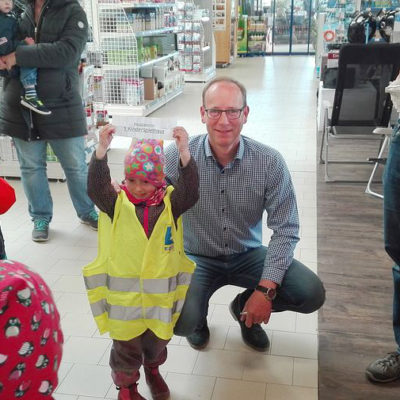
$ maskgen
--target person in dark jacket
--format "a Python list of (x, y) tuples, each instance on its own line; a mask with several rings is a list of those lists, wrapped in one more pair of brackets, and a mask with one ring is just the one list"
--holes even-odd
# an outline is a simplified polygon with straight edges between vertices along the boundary
[[(22, 42), (18, 40), (17, 36), (18, 26), (17, 19), (13, 12), (13, 0), (0, 0), (0, 55), (6, 55), (15, 50), (18, 45), (28, 44), (33, 46), (34, 42), (33, 38), (25, 38)], [(42, 101), (38, 98), (36, 90), (37, 76), (37, 68), (20, 68), (20, 81), (24, 88), (24, 95), (21, 99), (21, 104), (30, 109), (40, 114), (47, 115), (51, 113), (45, 106)]]
[(88, 24), (85, 13), (77, 0), (27, 0), (26, 8), (19, 21), (19, 33), (21, 38), (28, 37), (34, 38), (36, 44), (32, 46), (18, 46), (14, 52), (0, 58), (0, 69), (10, 69), (15, 65), (22, 67), (38, 67), (37, 91), (40, 97), (52, 113), (46, 116), (33, 113), (20, 105), (20, 97), (23, 90), (19, 79), (12, 77), (5, 78), (0, 99), (0, 133), (13, 137), (20, 165), (22, 182), (29, 204), (29, 212), (34, 223), (32, 237), (34, 241), (48, 241), (48, 231), (53, 212), (53, 206), (46, 173), (46, 147), (49, 143), (60, 162), (66, 176), (69, 192), (77, 214), (81, 221), (97, 229), (97, 214), (92, 203), (87, 194), (87, 172), (84, 137), (87, 133), (86, 120), (79, 88), (78, 64), (87, 39)]

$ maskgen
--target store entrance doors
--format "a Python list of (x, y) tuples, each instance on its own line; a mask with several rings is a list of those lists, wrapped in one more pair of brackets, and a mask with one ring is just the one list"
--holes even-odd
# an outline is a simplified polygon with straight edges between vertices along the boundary
[(315, 53), (314, 43), (316, 43), (316, 24), (314, 15), (315, 13), (315, 0), (269, 0), (269, 7), (264, 3), (264, 12), (266, 11), (268, 18), (268, 26), (270, 27), (269, 38), (269, 46), (270, 54), (310, 54)]

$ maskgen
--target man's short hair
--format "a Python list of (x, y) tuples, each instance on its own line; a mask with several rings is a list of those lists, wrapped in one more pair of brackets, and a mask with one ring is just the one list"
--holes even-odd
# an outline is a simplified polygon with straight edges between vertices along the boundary
[(202, 94), (202, 103), (204, 107), (205, 105), (205, 97), (206, 93), (210, 87), (217, 83), (222, 82), (226, 82), (231, 83), (237, 86), (240, 90), (242, 95), (243, 101), (243, 106), (244, 108), (247, 104), (247, 96), (246, 89), (243, 84), (242, 84), (238, 81), (229, 77), (226, 77), (222, 76), (213, 79), (206, 84), (203, 89)]

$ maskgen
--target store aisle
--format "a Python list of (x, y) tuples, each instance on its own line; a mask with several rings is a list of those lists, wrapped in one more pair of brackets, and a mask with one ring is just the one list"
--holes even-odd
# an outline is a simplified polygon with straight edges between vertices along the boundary
[[(243, 345), (238, 325), (229, 314), (228, 305), (239, 290), (233, 287), (225, 287), (217, 292), (211, 300), (209, 319), (211, 334), (210, 344), (205, 351), (197, 352), (188, 346), (185, 339), (174, 337), (169, 347), (169, 357), (162, 370), (171, 389), (173, 400), (317, 400), (318, 360), (317, 314), (304, 315), (288, 312), (273, 315), (267, 328), (271, 341), (269, 354), (256, 353)], [(60, 383), (55, 396), (56, 400), (84, 400), (117, 399), (117, 393), (111, 379), (108, 364), (110, 340), (99, 335), (90, 312), (81, 275), (81, 267), (96, 256), (96, 234), (80, 223), (74, 214), (65, 183), (51, 183), (54, 202), (54, 219), (51, 225), (51, 240), (45, 244), (34, 243), (30, 240), (32, 227), (27, 212), (26, 202), (20, 182), (11, 181), (17, 192), (17, 203), (1, 220), (9, 257), (23, 262), (39, 271), (52, 288), (62, 319), (62, 325), (65, 336), (64, 356), (60, 371)], [(228, 75), (241, 81), (248, 88), (249, 119), (242, 133), (277, 148), (284, 156), (289, 166), (296, 187), (301, 223), (301, 240), (297, 247), (296, 257), (315, 271), (317, 267), (316, 228), (315, 87), (313, 76), (314, 57), (256, 57), (239, 59), (230, 68), (217, 70), (218, 75)], [(202, 84), (187, 84), (183, 94), (152, 115), (156, 117), (178, 116), (178, 124), (185, 126), (190, 135), (206, 132), (199, 115)], [(151, 399), (145, 384), (141, 379), (140, 390), (145, 397)], [(121, 160), (118, 150), (111, 150), (110, 159)], [(115, 164), (112, 169), (118, 175), (121, 166)], [(266, 229), (266, 244), (269, 233)]]

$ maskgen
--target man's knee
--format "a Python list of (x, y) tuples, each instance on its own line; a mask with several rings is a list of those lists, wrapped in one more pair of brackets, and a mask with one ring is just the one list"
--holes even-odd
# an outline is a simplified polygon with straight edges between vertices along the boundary
[(307, 292), (304, 294), (300, 312), (303, 313), (311, 313), (321, 308), (325, 301), (325, 290), (323, 285), (320, 279), (317, 277), (307, 288)]

